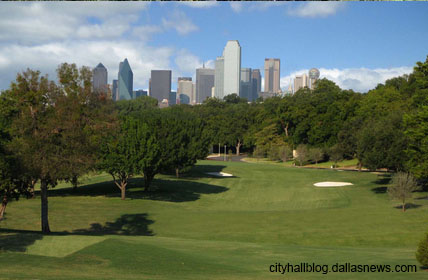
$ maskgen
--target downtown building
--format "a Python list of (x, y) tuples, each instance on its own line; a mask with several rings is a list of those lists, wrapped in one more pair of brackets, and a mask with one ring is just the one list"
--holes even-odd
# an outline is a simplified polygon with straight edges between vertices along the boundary
[(180, 77), (178, 78), (177, 89), (177, 100), (179, 100), (179, 104), (189, 104), (195, 99), (193, 95), (193, 85), (192, 78), (190, 77)]
[(280, 83), (280, 59), (274, 58), (267, 58), (266, 57), (264, 66), (265, 74), (264, 92), (273, 93), (279, 93), (281, 92)]
[(215, 71), (214, 69), (206, 68), (203, 65), (203, 68), (200, 68), (196, 69), (196, 103), (203, 103), (207, 98), (211, 97), (212, 93), (212, 88), (214, 87), (215, 79)]
[(250, 68), (241, 68), (240, 81), (240, 91), (239, 96), (248, 100), (248, 101), (252, 101), (252, 69)]
[(93, 70), (93, 90), (99, 92), (107, 93), (109, 88), (108, 87), (108, 74), (107, 70), (103, 64), (99, 63)]
[(115, 89), (115, 85), (113, 80), (113, 90), (117, 90), (116, 91), (115, 100), (129, 100), (133, 98), (133, 73), (131, 69), (127, 59), (125, 57), (125, 60), (119, 64), (119, 70), (117, 84), (117, 88)]
[(171, 89), (171, 78), (172, 74), (171, 70), (151, 70), (151, 76), (149, 84), (149, 92), (150, 96), (157, 99), (159, 104), (163, 102), (167, 101), (170, 99)]
[(306, 73), (301, 74), (303, 75), (297, 75), (294, 79), (294, 93), (295, 93), (299, 90), (306, 87), (309, 87), (309, 83), (308, 76)]
[(241, 75), (241, 48), (239, 42), (236, 40), (231, 40), (227, 42), (227, 43), (223, 51), (223, 55), (221, 57), (217, 57), (215, 67), (215, 83), (214, 96), (222, 100), (225, 96), (232, 94), (240, 95)]
[(261, 74), (259, 69), (253, 69), (252, 72), (251, 76), (252, 80), (252, 99), (249, 101), (254, 101), (260, 96), (261, 90)]

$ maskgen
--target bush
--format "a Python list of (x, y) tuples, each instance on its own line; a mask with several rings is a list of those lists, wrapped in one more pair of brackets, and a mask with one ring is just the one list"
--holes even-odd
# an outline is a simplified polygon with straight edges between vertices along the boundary
[(280, 146), (276, 145), (271, 145), (271, 146), (268, 151), (267, 155), (268, 159), (273, 161), (277, 161), (281, 160), (280, 153)]
[(309, 151), (306, 145), (301, 144), (301, 145), (298, 146), (296, 150), (297, 155), (295, 159), (295, 163), (300, 166), (302, 166), (309, 161)]
[(428, 232), (425, 236), (425, 237), (419, 244), (418, 249), (416, 253), (416, 258), (417, 260), (422, 266), (427, 267), (428, 267)]
[(330, 148), (329, 151), (329, 156), (330, 160), (334, 162), (334, 167), (336, 167), (338, 162), (343, 160), (343, 156), (344, 152), (343, 148), (340, 144), (336, 144)]
[(288, 146), (282, 146), (280, 147), (279, 148), (279, 157), (282, 162), (285, 162), (291, 159), (292, 159), (292, 149)]
[(264, 158), (266, 156), (266, 152), (264, 148), (265, 147), (256, 146), (256, 147), (253, 152), (253, 156), (257, 158)]
[(309, 157), (312, 162), (315, 162), (315, 164), (319, 164), (317, 163), (324, 159), (324, 155), (323, 151), (319, 148), (311, 148), (309, 151)]

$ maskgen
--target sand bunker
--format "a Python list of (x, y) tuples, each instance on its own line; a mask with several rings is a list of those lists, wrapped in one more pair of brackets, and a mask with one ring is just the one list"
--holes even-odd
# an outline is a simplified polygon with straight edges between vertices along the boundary
[(232, 177), (233, 175), (228, 173), (222, 172), (208, 172), (205, 174), (207, 174), (220, 177)]
[(335, 187), (346, 186), (353, 185), (352, 183), (344, 182), (318, 182), (320, 183), (315, 183), (314, 186), (319, 187)]

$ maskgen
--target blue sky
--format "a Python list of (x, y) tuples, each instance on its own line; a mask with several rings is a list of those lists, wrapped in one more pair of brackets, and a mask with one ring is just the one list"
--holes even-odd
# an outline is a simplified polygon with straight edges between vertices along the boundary
[(173, 89), (179, 76), (195, 76), (195, 69), (205, 62), (208, 67), (213, 67), (213, 62), (222, 52), (227, 40), (238, 40), (242, 48), (242, 67), (263, 69), (264, 57), (281, 58), (281, 85), (284, 89), (294, 76), (314, 67), (321, 69), (321, 76), (331, 79), (342, 87), (364, 92), (389, 78), (411, 72), (416, 61), (424, 61), (428, 53), (428, 2), (303, 2), (291, 3), (257, 2), (248, 3), (234, 2), (179, 3), (175, 2), (153, 3), (108, 3), (104, 2), (78, 3), (33, 2), (29, 3), (1, 3), (0, 5), (0, 89), (7, 88), (18, 72), (27, 68), (38, 69), (54, 78), (56, 67), (62, 62), (70, 62), (95, 67), (101, 61), (109, 70), (109, 82), (117, 76), (119, 62), (127, 57), (134, 72), (134, 88), (147, 88), (151, 69), (171, 69), (173, 73)]

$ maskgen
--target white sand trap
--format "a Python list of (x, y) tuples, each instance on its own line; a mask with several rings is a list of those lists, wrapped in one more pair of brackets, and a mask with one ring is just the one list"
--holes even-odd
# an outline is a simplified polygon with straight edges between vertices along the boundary
[(314, 186), (319, 187), (335, 187), (346, 186), (353, 185), (352, 183), (344, 182), (318, 182), (320, 183), (315, 183)]
[(220, 177), (233, 177), (233, 175), (228, 173), (222, 172), (208, 172), (205, 174), (207, 174)]

